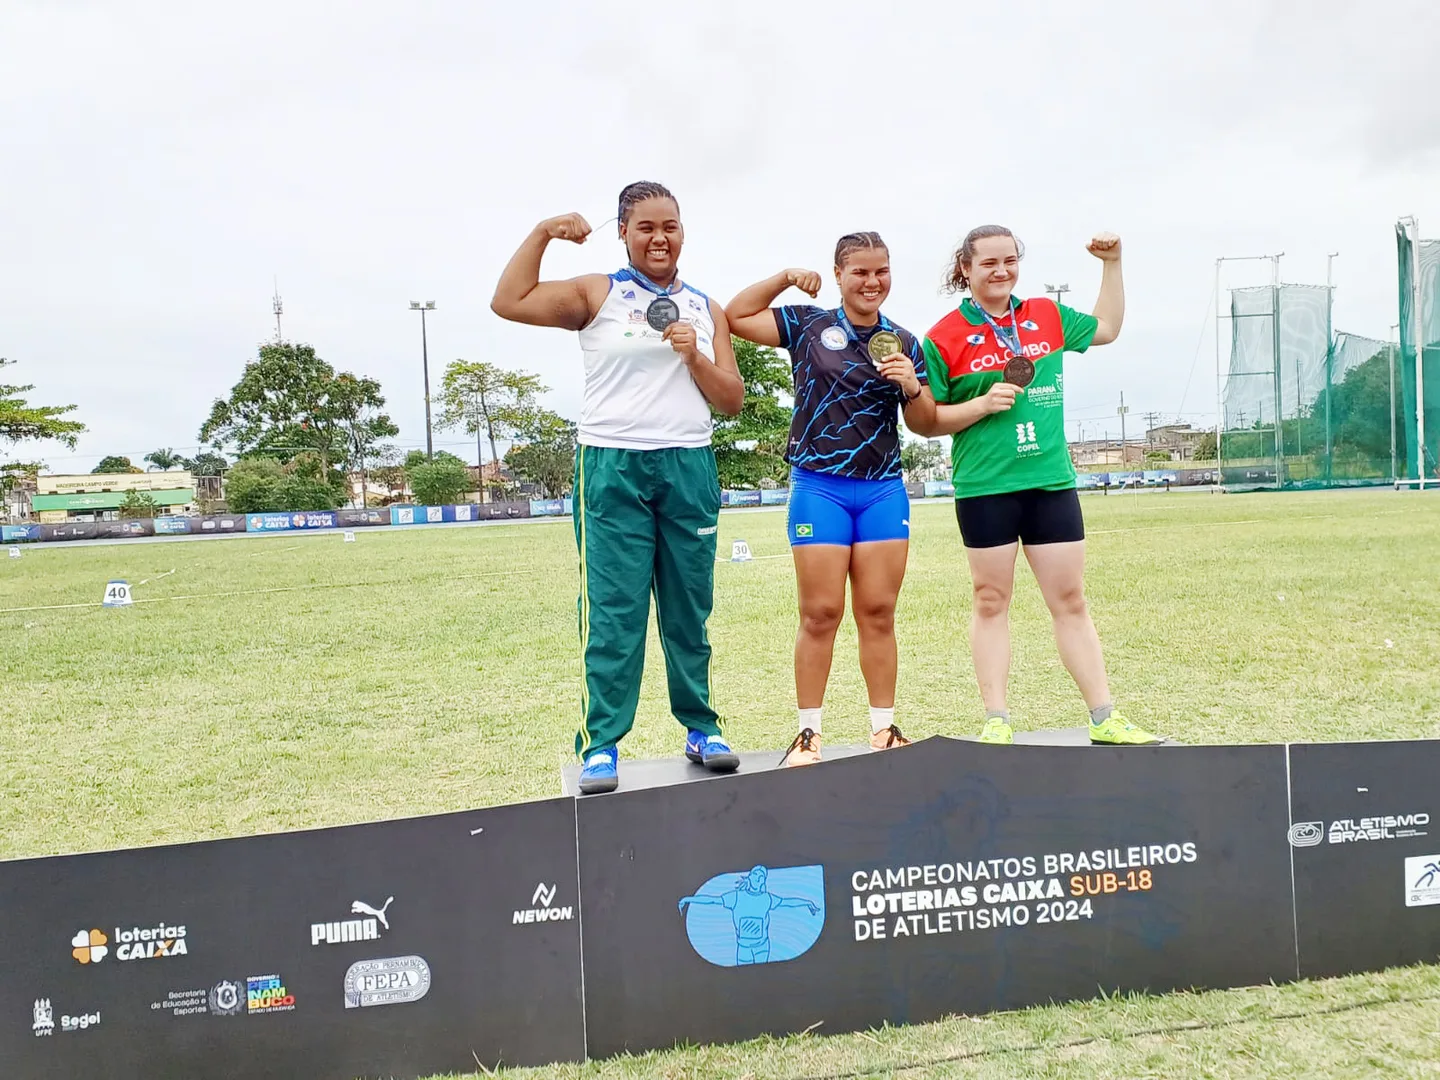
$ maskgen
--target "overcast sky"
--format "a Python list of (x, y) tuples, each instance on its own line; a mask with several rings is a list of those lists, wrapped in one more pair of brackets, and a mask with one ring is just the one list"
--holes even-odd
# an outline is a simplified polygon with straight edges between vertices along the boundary
[[(272, 278), (278, 275), (287, 338), (312, 343), (333, 366), (379, 378), (406, 448), (425, 445), (418, 319), (408, 300), (436, 300), (429, 323), (432, 384), (450, 359), (487, 359), (541, 373), (556, 411), (577, 416), (582, 372), (574, 334), (504, 324), (487, 308), (501, 266), (539, 218), (577, 210), (599, 227), (625, 182), (656, 178), (678, 193), (687, 232), (681, 275), (723, 302), (745, 285), (790, 265), (828, 271), (835, 238), (848, 230), (878, 229), (889, 243), (895, 284), (886, 314), (921, 333), (952, 303), (938, 287), (957, 238), (977, 223), (1007, 223), (1028, 244), (1020, 291), (1065, 281), (1075, 307), (1093, 304), (1100, 269), (1083, 244), (1099, 228), (1123, 235), (1128, 309), (1121, 340), (1070, 362), (1066, 382), (1069, 431), (1119, 430), (1113, 410), (1122, 389), (1133, 412), (1214, 422), (1213, 275), (1216, 256), (1284, 252), (1283, 279), (1323, 284), (1327, 252), (1336, 250), (1336, 328), (1383, 338), (1396, 318), (1394, 219), (1415, 213), (1426, 236), (1440, 235), (1440, 4), (1430, 0), (1213, 0), (1207, 3), (1049, 0), (1019, 4), (734, 2), (687, 5), (259, 0), (239, 5), (81, 0), (0, 0), (0, 354), (20, 362), (10, 380), (38, 384), (32, 402), (75, 405), (88, 430), (77, 449), (39, 447), (52, 471), (87, 471), (103, 454), (195, 447), (201, 422), (273, 331)], [(610, 271), (624, 260), (611, 226), (583, 246), (553, 245), (545, 276)], [(1226, 285), (1267, 284), (1267, 271), (1255, 263), (1226, 271)], [(463, 431), (436, 440), (473, 457)]]

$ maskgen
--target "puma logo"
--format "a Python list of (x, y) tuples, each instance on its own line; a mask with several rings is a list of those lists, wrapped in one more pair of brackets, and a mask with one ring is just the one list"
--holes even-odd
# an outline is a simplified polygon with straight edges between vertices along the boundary
[(374, 916), (388, 931), (389, 927), (386, 912), (394, 899), (392, 895), (387, 899), (382, 907), (377, 909), (360, 900), (352, 902), (351, 909), (351, 914)]

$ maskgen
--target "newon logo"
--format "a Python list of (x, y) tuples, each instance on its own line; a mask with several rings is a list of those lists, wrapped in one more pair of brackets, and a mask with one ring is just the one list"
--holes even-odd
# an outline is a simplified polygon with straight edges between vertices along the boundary
[(557, 889), (557, 884), (547, 885), (543, 882), (538, 884), (531, 898), (532, 906), (527, 909), (518, 909), (513, 912), (512, 925), (517, 925), (571, 920), (574, 916), (573, 905), (554, 906)]
[(819, 938), (825, 919), (824, 872), (821, 865), (773, 868), (757, 865), (749, 870), (723, 873), (707, 880), (694, 894), (680, 898), (678, 905), (692, 949), (707, 962), (722, 968), (793, 960), (808, 951)]

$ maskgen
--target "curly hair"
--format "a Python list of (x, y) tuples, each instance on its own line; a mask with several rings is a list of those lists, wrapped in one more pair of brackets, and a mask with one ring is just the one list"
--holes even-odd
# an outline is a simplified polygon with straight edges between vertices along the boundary
[(968, 289), (970, 283), (964, 269), (965, 264), (973, 262), (975, 241), (991, 237), (1008, 237), (1015, 243), (1017, 256), (1023, 260), (1025, 250), (1024, 245), (1008, 228), (998, 225), (985, 225), (973, 229), (967, 234), (956, 252), (945, 282), (945, 288), (951, 292), (959, 292)]

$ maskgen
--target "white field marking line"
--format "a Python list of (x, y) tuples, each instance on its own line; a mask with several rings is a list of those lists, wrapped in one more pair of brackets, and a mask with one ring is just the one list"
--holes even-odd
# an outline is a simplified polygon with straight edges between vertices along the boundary
[(143, 580), (137, 584), (137, 588), (148, 584), (153, 581), (157, 581), (165, 577), (167, 577), (176, 573), (176, 568), (169, 571), (161, 574), (160, 574), (153, 578)]
[(750, 560), (736, 560), (729, 558), (716, 558), (716, 563), (724, 563), (754, 561), (758, 561), (776, 559), (790, 558), (791, 556), (787, 554), (779, 555), (752, 556)]
[(301, 546), (297, 544), (292, 546), (278, 549), (271, 551), (260, 551), (251, 553), (249, 557), (256, 557), (260, 555), (266, 555), (286, 551), (295, 550)]
[[(352, 582), (322, 583), (251, 590), (244, 590), (197, 594), (185, 594), (163, 597), (134, 599), (133, 604), (144, 604), (195, 599), (220, 598), (314, 590), (351, 588), (369, 586), (414, 584), (414, 581), (356, 581)], [(103, 606), (103, 602), (91, 602), (1, 609), (0, 614), (90, 608)], [(450, 580), (473, 578), (504, 577), (535, 574), (548, 572), (540, 569), (491, 572), (456, 576)]]

